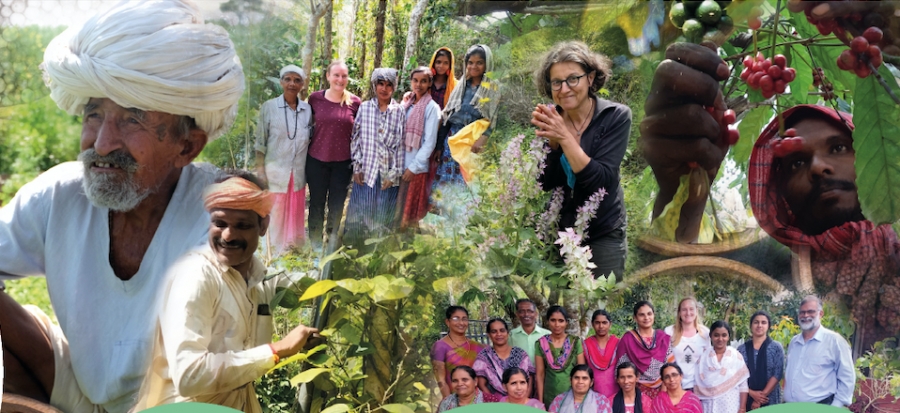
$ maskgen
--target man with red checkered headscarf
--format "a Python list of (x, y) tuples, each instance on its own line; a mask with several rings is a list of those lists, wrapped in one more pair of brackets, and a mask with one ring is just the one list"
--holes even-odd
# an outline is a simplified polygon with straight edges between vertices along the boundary
[[(877, 340), (896, 334), (900, 328), (900, 279), (898, 262), (900, 240), (889, 225), (876, 226), (862, 215), (857, 193), (851, 115), (823, 107), (801, 104), (782, 113), (786, 129), (795, 129), (781, 137), (777, 119), (765, 129), (754, 146), (749, 173), (750, 197), (754, 214), (761, 227), (775, 239), (790, 247), (809, 246), (813, 275), (823, 286), (840, 294), (848, 303), (859, 326), (857, 333), (865, 349)], [(671, 201), (678, 188), (680, 177), (691, 172), (693, 164), (706, 172), (710, 181), (714, 179), (729, 148), (718, 121), (705, 109), (712, 107), (715, 113), (723, 113), (726, 107), (718, 82), (729, 77), (728, 65), (711, 49), (700, 45), (677, 43), (667, 48), (666, 59), (658, 66), (645, 107), (646, 116), (641, 124), (641, 147), (660, 187), (654, 210), (654, 217)], [(706, 201), (708, 188), (701, 187), (681, 209), (678, 232), (687, 240), (695, 238)]]
[(862, 343), (866, 346), (900, 329), (900, 279), (897, 275), (900, 241), (890, 225), (877, 226), (862, 215), (856, 187), (855, 153), (852, 147), (852, 115), (816, 105), (798, 105), (782, 113), (789, 136), (795, 134), (800, 138), (786, 138), (803, 143), (790, 151), (777, 149), (787, 139), (779, 136), (778, 119), (772, 121), (759, 137), (753, 149), (749, 171), (750, 197), (754, 214), (761, 227), (776, 240), (790, 247), (809, 246), (811, 253), (812, 273), (815, 279), (843, 296), (850, 302), (853, 316), (860, 325)]

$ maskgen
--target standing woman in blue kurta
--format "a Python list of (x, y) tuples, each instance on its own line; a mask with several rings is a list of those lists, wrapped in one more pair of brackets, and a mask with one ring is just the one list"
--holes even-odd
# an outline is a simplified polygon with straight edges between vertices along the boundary
[[(487, 120), (491, 124), (472, 146), (472, 152), (477, 154), (482, 151), (491, 134), (496, 117), (499, 100), (499, 85), (494, 81), (487, 82), (485, 74), (493, 70), (492, 52), (486, 45), (479, 44), (470, 47), (464, 57), (465, 73), (451, 93), (443, 112), (443, 117), (449, 128), (449, 136), (453, 136), (462, 128), (481, 119)], [(433, 189), (438, 189), (449, 184), (465, 184), (459, 163), (453, 159), (450, 150), (449, 139), (445, 139), (440, 166), (438, 170)]]

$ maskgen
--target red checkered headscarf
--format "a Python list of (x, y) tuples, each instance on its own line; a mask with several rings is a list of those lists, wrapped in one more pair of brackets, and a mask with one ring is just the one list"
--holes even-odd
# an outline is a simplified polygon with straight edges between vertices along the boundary
[[(774, 119), (762, 132), (755, 144), (751, 155), (748, 176), (751, 207), (760, 226), (771, 236), (781, 243), (790, 247), (802, 245), (809, 246), (813, 255), (812, 265), (814, 277), (850, 300), (853, 314), (864, 331), (879, 331), (879, 335), (887, 334), (900, 328), (900, 278), (897, 265), (900, 252), (900, 241), (889, 224), (877, 226), (869, 220), (848, 222), (829, 229), (818, 235), (807, 235), (794, 225), (795, 218), (775, 181), (774, 143), (779, 131), (778, 119)], [(785, 111), (782, 118), (786, 121), (799, 110), (805, 108), (818, 111), (853, 131), (852, 115), (821, 106), (811, 105), (798, 105)], [(876, 318), (881, 327), (875, 327)]]

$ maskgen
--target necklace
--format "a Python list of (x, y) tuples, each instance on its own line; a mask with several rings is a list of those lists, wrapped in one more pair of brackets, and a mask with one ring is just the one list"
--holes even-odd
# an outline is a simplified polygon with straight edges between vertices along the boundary
[(592, 119), (594, 103), (593, 98), (591, 101), (591, 109), (590, 114), (592, 115), (587, 116), (580, 126), (581, 127), (576, 127), (574, 123), (574, 121), (572, 121), (571, 117), (567, 117), (570, 122), (575, 130), (578, 138), (579, 137), (580, 138), (587, 122), (591, 119)]
[(448, 333), (447, 337), (456, 347), (457, 348), (461, 347), (466, 344), (465, 341), (462, 345), (455, 342), (455, 341), (449, 333)]
[(285, 124), (286, 128), (286, 132), (289, 140), (294, 140), (298, 132), (298, 127), (297, 129), (298, 123), (299, 113), (294, 111), (295, 122), (294, 131), (293, 135), (290, 135), (289, 123), (287, 117), (288, 117), (288, 113), (287, 109), (289, 105), (285, 99), (284, 114)]

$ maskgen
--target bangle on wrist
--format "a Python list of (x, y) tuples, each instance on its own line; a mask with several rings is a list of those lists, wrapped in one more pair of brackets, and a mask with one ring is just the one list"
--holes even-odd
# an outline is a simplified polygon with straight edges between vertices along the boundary
[(277, 364), (280, 360), (280, 358), (272, 343), (269, 343), (268, 345), (273, 354), (274, 358), (275, 358), (274, 363)]

